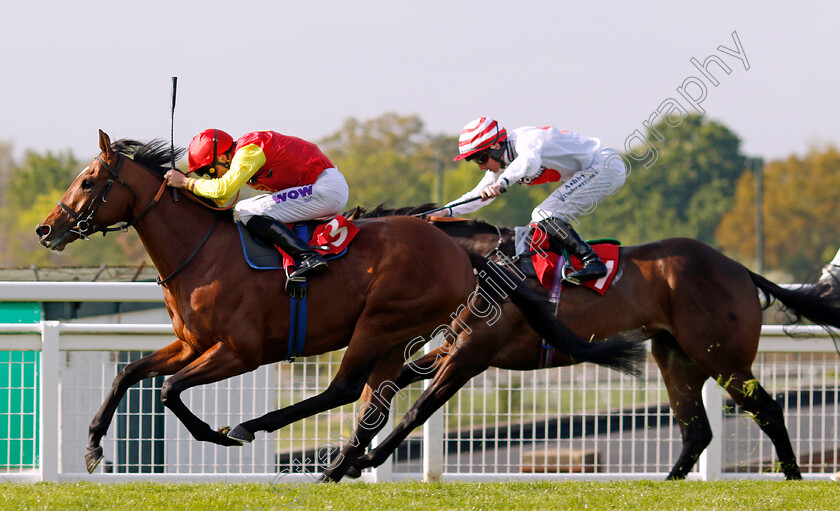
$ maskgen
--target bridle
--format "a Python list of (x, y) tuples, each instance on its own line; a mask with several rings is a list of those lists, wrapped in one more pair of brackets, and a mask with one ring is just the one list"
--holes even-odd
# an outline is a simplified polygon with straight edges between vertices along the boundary
[[(119, 176), (125, 157), (119, 153), (116, 165), (112, 167), (99, 156), (97, 158), (103, 168), (108, 171), (109, 177), (101, 189), (82, 213), (77, 213), (59, 199), (57, 203), (66, 213), (72, 217), (76, 224), (68, 230), (68, 233), (74, 233), (84, 240), (90, 240), (89, 235), (98, 232), (102, 232), (103, 236), (109, 232), (124, 231), (138, 223), (159, 201), (167, 187), (166, 181), (164, 180), (155, 196), (141, 213), (132, 219), (119, 225), (113, 226), (93, 227), (91, 222), (99, 206), (107, 202), (106, 198), (115, 183), (125, 186), (131, 193), (135, 200), (132, 211), (140, 200), (140, 198), (131, 185)], [(164, 285), (181, 272), (194, 258), (208, 240), (218, 224), (221, 217), (217, 216), (213, 224), (202, 240), (193, 251), (172, 274), (165, 278), (157, 277), (156, 281), (158, 285)], [(190, 194), (186, 194), (200, 204), (204, 204)], [(210, 209), (220, 210), (229, 208), (211, 208)]]
[(125, 186), (134, 197), (136, 205), (140, 198), (131, 185), (119, 176), (125, 157), (119, 153), (116, 165), (112, 167), (99, 156), (96, 158), (104, 169), (108, 171), (109, 177), (103, 186), (83, 212), (77, 213), (71, 208), (59, 200), (57, 204), (63, 210), (77, 223), (67, 231), (77, 235), (84, 240), (90, 240), (89, 236), (97, 232), (102, 232), (103, 236), (109, 232), (125, 231), (130, 227), (135, 225), (157, 204), (166, 187), (165, 180), (156, 195), (142, 212), (132, 219), (119, 225), (113, 226), (93, 227), (92, 222), (98, 208), (103, 204), (107, 202), (106, 198), (115, 183)]

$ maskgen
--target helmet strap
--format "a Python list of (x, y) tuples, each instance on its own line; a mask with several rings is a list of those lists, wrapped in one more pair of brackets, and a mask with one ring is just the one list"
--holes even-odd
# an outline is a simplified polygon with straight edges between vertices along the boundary
[(217, 134), (218, 130), (214, 128), (213, 149), (213, 160), (209, 169), (208, 174), (212, 175), (216, 173), (215, 168), (218, 164), (222, 166), (229, 170), (231, 163), (229, 158), (227, 162), (222, 162), (218, 161), (217, 148)]
[(494, 149), (490, 149), (489, 154), (491, 158), (501, 163), (501, 168), (503, 169), (507, 167), (507, 164), (513, 159), (506, 159), (505, 156), (510, 152), (508, 149), (509, 145), (506, 140), (502, 140), (504, 141), (498, 142), (500, 148)]

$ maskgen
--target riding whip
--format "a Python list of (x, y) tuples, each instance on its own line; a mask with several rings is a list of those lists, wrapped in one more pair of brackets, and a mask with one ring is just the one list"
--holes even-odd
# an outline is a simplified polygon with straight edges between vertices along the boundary
[[(173, 76), (172, 78), (171, 97), (171, 128), (170, 132), (171, 142), (171, 165), (174, 170), (175, 168), (175, 163), (174, 130), (174, 114), (176, 102), (177, 84), (177, 77)], [(179, 199), (178, 188), (172, 187), (173, 201), (178, 202)]]
[[(481, 195), (473, 198), (466, 199), (462, 201), (446, 206), (420, 213), (413, 214), (412, 216), (421, 217), (447, 209), (476, 201), (482, 199)], [(507, 192), (507, 187), (499, 189), (501, 193)]]

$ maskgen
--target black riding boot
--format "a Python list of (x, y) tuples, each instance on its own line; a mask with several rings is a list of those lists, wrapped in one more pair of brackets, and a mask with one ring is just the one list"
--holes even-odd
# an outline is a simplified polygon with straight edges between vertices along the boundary
[(554, 245), (553, 241), (558, 241), (573, 255), (580, 259), (583, 264), (581, 269), (568, 275), (565, 279), (581, 281), (603, 278), (607, 273), (607, 268), (592, 247), (584, 241), (576, 231), (567, 223), (557, 218), (552, 217), (538, 222), (549, 235), (550, 245)]
[(317, 275), (327, 269), (327, 263), (323, 256), (316, 251), (283, 223), (264, 216), (255, 216), (247, 221), (246, 226), (254, 232), (270, 241), (281, 248), (292, 257), (300, 261), (299, 266), (289, 277), (290, 280), (300, 280), (304, 277)]

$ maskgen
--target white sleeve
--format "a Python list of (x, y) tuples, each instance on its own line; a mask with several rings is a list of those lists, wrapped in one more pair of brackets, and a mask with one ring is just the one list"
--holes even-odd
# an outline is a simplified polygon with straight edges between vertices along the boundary
[(508, 183), (512, 184), (523, 178), (532, 177), (539, 175), (542, 162), (542, 147), (543, 143), (542, 139), (535, 137), (523, 137), (518, 138), (515, 147), (517, 156), (499, 177), (499, 179), (507, 179)]
[[(464, 194), (460, 197), (454, 200), (449, 202), (446, 206), (460, 202), (471, 198), (480, 197), (481, 190), (497, 181), (498, 176), (493, 172), (488, 170), (474, 189)], [(463, 205), (450, 207), (450, 216), (458, 216), (474, 212), (493, 201), (496, 198), (493, 198), (483, 201), (479, 199)]]

